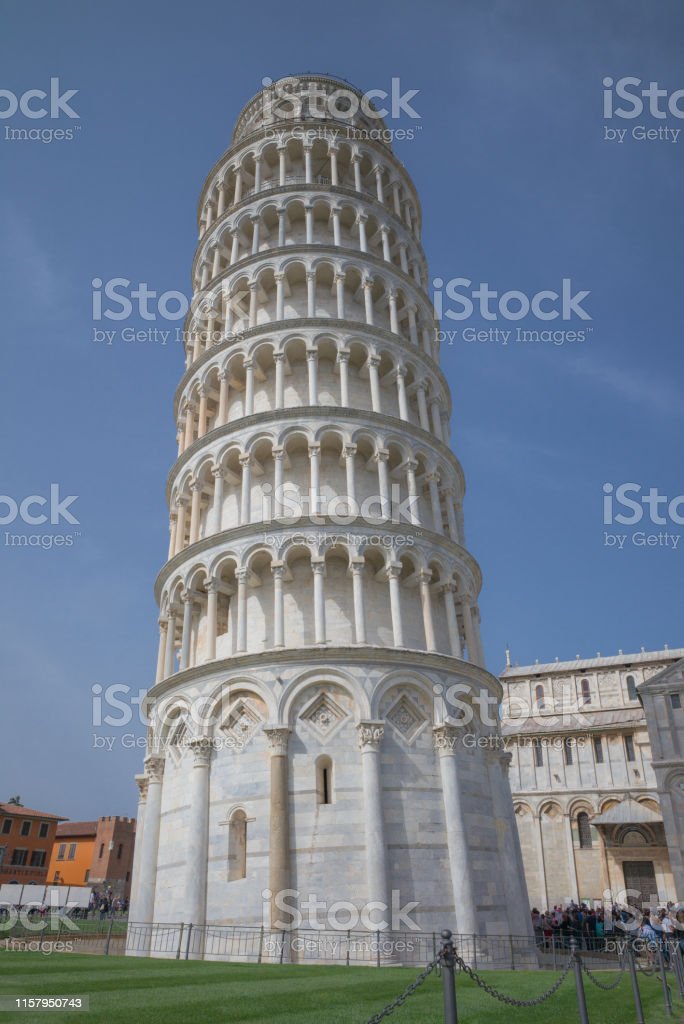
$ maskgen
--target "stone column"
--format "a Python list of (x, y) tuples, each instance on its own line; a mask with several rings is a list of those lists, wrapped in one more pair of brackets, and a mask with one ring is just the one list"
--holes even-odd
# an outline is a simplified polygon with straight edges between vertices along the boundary
[(340, 319), (344, 319), (345, 315), (344, 290), (345, 275), (343, 272), (335, 274), (336, 296), (337, 318)]
[(285, 457), (285, 449), (282, 447), (272, 447), (272, 455), (274, 462), (274, 479), (273, 510), (272, 514), (274, 519), (282, 518), (284, 510), (284, 505), (283, 500)]
[(361, 214), (357, 217), (357, 221), (359, 232), (359, 244), (361, 252), (367, 253), (368, 249), (367, 245), (366, 228), (367, 215)]
[(180, 672), (189, 667), (192, 618), (193, 604), (193, 595), (191, 591), (185, 590), (181, 596), (181, 600), (184, 606), (183, 615), (183, 622), (181, 644), (181, 655), (179, 668)]
[(512, 754), (501, 750), (487, 750), (487, 754), (489, 781), (492, 794), (503, 895), (508, 913), (509, 930), (511, 934), (528, 936), (532, 933), (526, 883), (521, 851), (508, 777)]
[(370, 326), (374, 326), (374, 316), (372, 290), (373, 282), (372, 278), (366, 278), (363, 283), (366, 323)]
[(354, 444), (345, 444), (343, 450), (343, 455), (345, 462), (346, 485), (349, 513), (351, 515), (357, 515), (355, 484), (355, 457), (358, 447)]
[(280, 648), (284, 647), (284, 612), (283, 589), (283, 582), (285, 571), (285, 566), (283, 562), (273, 562), (271, 568), (273, 580), (274, 596), (274, 648)]
[(397, 393), (400, 418), (405, 421), (409, 421), (409, 416), (405, 382), (406, 370), (404, 366), (398, 366), (396, 370), (396, 375)]
[(318, 353), (316, 348), (306, 350), (308, 374), (308, 397), (309, 405), (313, 406), (318, 405)]
[(418, 506), (419, 497), (417, 487), (415, 474), (418, 464), (412, 460), (407, 460), (406, 466), (407, 489), (410, 500), (409, 510), (410, 522), (414, 525), (420, 525), (420, 520)]
[(228, 411), (229, 384), (229, 378), (226, 370), (221, 370), (218, 375), (219, 381), (219, 398), (218, 425), (223, 426), (228, 422), (227, 409)]
[(357, 727), (358, 741), (361, 754), (364, 802), (367, 870), (367, 892), (369, 902), (379, 902), (383, 908), (382, 918), (389, 923), (390, 901), (382, 792), (380, 753), (381, 744), (384, 733), (384, 723), (380, 721), (361, 721)]
[(163, 678), (166, 647), (166, 641), (168, 626), (168, 620), (160, 616), (159, 621), (159, 628), (160, 632), (159, 639), (158, 654), (155, 679), (157, 683)]
[(283, 408), (284, 402), (284, 387), (285, 365), (285, 354), (282, 352), (274, 353), (275, 369), (275, 406), (277, 410)]
[(281, 322), (284, 318), (284, 273), (279, 272), (274, 275), (276, 283), (276, 320)]
[(168, 678), (175, 673), (175, 635), (176, 617), (172, 608), (169, 612), (166, 639), (166, 644), (164, 678)]
[[(210, 739), (202, 737), (191, 740), (189, 746), (194, 758), (189, 781), (188, 842), (186, 856), (186, 870), (183, 900), (189, 923), (202, 928), (206, 923), (206, 909), (208, 857), (210, 767), (212, 744)], [(200, 943), (195, 958), (202, 958), (202, 943)]]
[(254, 410), (254, 361), (251, 357), (244, 360), (245, 378), (245, 416), (249, 416), (253, 414)]
[(384, 519), (391, 519), (391, 514), (388, 466), (389, 453), (387, 449), (378, 449), (374, 457), (378, 471), (378, 484), (380, 500), (381, 516)]
[(316, 314), (316, 276), (314, 271), (306, 271), (307, 289), (307, 318), (314, 318)]
[(397, 310), (397, 295), (396, 290), (390, 288), (388, 295), (390, 318), (390, 331), (395, 334), (400, 334)]
[(391, 563), (387, 570), (388, 581), (389, 585), (390, 603), (394, 647), (404, 647), (400, 594), (400, 582), (401, 564), (397, 563)]
[(476, 898), (471, 874), (473, 855), (468, 844), (468, 829), (466, 823), (456, 754), (464, 729), (450, 725), (438, 725), (433, 731), (436, 746), (439, 756), (447, 836), (447, 841), (458, 934), (477, 934)]
[(314, 615), (315, 643), (322, 645), (326, 643), (325, 598), (324, 588), (325, 568), (325, 559), (311, 559), (314, 587)]
[(240, 568), (235, 574), (238, 583), (237, 594), (237, 653), (241, 653), (247, 651), (247, 586), (248, 570), (245, 568)]
[(242, 468), (241, 498), (240, 511), (240, 525), (247, 525), (251, 520), (251, 455), (247, 454), (239, 457)]
[(277, 895), (290, 887), (290, 849), (288, 760), (287, 747), (290, 731), (289, 727), (264, 728), (270, 747), (271, 790), (270, 797), (269, 887), (271, 891), (271, 925), (283, 914), (276, 906)]
[(208, 579), (206, 586), (208, 598), (207, 599), (207, 656), (205, 660), (212, 661), (216, 659), (217, 617), (218, 587), (218, 581), (215, 579)]
[(194, 403), (190, 402), (186, 403), (185, 418), (185, 427), (184, 450), (186, 450), (193, 443), (194, 437)]
[(193, 480), (190, 485), (191, 495), (190, 535), (189, 540), (190, 544), (196, 543), (199, 538), (200, 518), (200, 506), (203, 486), (200, 480)]
[(380, 363), (380, 357), (371, 355), (368, 360), (368, 364), (370, 387), (372, 408), (375, 413), (382, 413), (382, 408), (379, 378), (379, 372), (378, 368)]
[(442, 592), (444, 599), (451, 654), (455, 658), (462, 659), (463, 657), (460, 635), (455, 604), (456, 584), (452, 582), (447, 582), (442, 587)]
[[(148, 784), (148, 777), (144, 774), (137, 774), (134, 779), (139, 790), (139, 797), (136, 821), (135, 842), (137, 849), (141, 850), (143, 845), (144, 825)], [(137, 914), (138, 910), (139, 886), (141, 867), (141, 859), (135, 850), (132, 874), (130, 902), (130, 921), (137, 924)]]
[(437, 650), (435, 638), (432, 610), (432, 601), (430, 588), (432, 577), (432, 573), (428, 571), (419, 572), (419, 581), (425, 638), (427, 652), (433, 652)]
[(158, 854), (164, 759), (158, 756), (150, 756), (145, 759), (145, 773), (147, 780), (147, 792), (142, 842), (136, 855), (140, 860), (138, 872), (138, 887), (137, 906), (132, 908), (133, 920), (137, 923), (147, 924), (154, 922), (157, 864)]
[(564, 813), (564, 827), (570, 880), (573, 888), (572, 897), (578, 904), (580, 898), (576, 866), (572, 833), (572, 826), (569, 814)]
[(425, 479), (429, 487), (434, 532), (443, 534), (442, 516), (438, 486), (439, 480), (439, 475), (434, 472), (426, 473)]
[(340, 379), (340, 403), (343, 408), (349, 408), (349, 362), (350, 354), (348, 350), (339, 350), (337, 358), (339, 367)]
[(439, 399), (433, 396), (430, 401), (430, 405), (432, 416), (433, 431), (438, 440), (443, 441), (444, 439), (442, 427), (440, 404)]
[(350, 570), (352, 577), (355, 632), (355, 642), (358, 644), (366, 644), (366, 628), (364, 608), (363, 579), (365, 564), (363, 557), (353, 557), (350, 562)]
[(310, 463), (310, 515), (313, 517), (319, 514), (320, 473), (320, 464), (321, 448), (319, 444), (313, 444), (308, 447)]
[(212, 515), (211, 532), (216, 533), (221, 532), (222, 522), (222, 511), (224, 496), (224, 484), (225, 480), (223, 468), (220, 466), (215, 466), (211, 471), (214, 478), (214, 490), (212, 510)]
[(425, 386), (423, 383), (419, 383), (416, 387), (416, 392), (418, 407), (420, 424), (421, 428), (427, 431), (429, 430), (429, 425), (425, 392)]

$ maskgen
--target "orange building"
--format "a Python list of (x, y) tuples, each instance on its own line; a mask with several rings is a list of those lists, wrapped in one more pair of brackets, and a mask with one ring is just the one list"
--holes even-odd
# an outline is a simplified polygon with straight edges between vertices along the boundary
[(96, 821), (84, 822), (65, 821), (57, 827), (46, 879), (49, 884), (82, 886), (91, 885), (99, 889), (111, 889), (114, 896), (129, 896), (135, 838), (136, 819), (116, 816), (103, 816)]
[(60, 823), (57, 828), (47, 873), (48, 884), (81, 886), (88, 884), (97, 830), (97, 822), (75, 822), (68, 821)]
[(54, 814), (42, 812), (16, 804), (0, 803), (0, 883), (37, 884), (45, 884), (48, 876), (48, 863), (59, 822), (64, 821), (63, 817)]

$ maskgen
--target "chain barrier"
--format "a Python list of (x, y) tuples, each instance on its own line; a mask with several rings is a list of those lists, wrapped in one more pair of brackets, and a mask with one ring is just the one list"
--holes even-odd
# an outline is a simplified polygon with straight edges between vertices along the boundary
[(420, 987), (436, 967), (440, 964), (441, 955), (431, 962), (405, 990), (403, 993), (390, 1003), (385, 1006), (383, 1010), (375, 1014), (368, 1020), (367, 1024), (377, 1024), (392, 1013), (399, 1007), (404, 1004), (409, 997)]
[(583, 959), (580, 958), (582, 969), (592, 983), (597, 987), (605, 991), (611, 991), (617, 988), (623, 978), (626, 968), (626, 962), (622, 963), (617, 981), (607, 984), (601, 982), (587, 966)]
[(462, 959), (456, 952), (454, 955), (455, 961), (460, 970), (468, 976), (491, 997), (511, 1006), (528, 1007), (539, 1005), (555, 994), (564, 982), (573, 966), (573, 955), (571, 954), (562, 973), (553, 985), (543, 994), (530, 1000), (519, 1000), (498, 991), (490, 985)]

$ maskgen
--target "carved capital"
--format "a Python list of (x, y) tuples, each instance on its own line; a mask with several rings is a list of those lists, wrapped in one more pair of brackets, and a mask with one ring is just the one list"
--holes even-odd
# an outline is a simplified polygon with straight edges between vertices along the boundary
[(165, 762), (163, 757), (154, 755), (146, 757), (144, 762), (145, 772), (149, 783), (161, 783), (163, 777)]
[(203, 737), (191, 739), (188, 745), (193, 755), (195, 767), (208, 767), (210, 763), (213, 746), (212, 742), (209, 738)]
[(433, 727), (433, 734), (434, 746), (442, 756), (454, 755), (456, 746), (460, 739), (463, 728), (452, 724), (443, 724)]
[(289, 738), (292, 730), (286, 727), (268, 727), (263, 730), (269, 742), (270, 752), (272, 756), (286, 756)]
[(384, 722), (380, 721), (361, 721), (357, 726), (357, 736), (359, 749), (363, 751), (379, 751), (384, 734)]
[(149, 781), (148, 776), (144, 774), (137, 774), (135, 777), (135, 781), (139, 791), (139, 799), (142, 804), (146, 801)]

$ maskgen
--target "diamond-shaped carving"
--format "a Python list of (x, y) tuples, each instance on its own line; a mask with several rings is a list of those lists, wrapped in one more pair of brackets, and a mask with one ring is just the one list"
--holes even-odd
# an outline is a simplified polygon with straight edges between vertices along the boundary
[(344, 720), (347, 716), (346, 712), (326, 693), (322, 693), (302, 711), (300, 718), (308, 723), (320, 738), (325, 739), (329, 737)]
[(425, 716), (413, 702), (404, 695), (392, 706), (387, 714), (386, 718), (407, 743), (411, 743), (425, 724), (427, 720)]
[(249, 742), (259, 726), (262, 720), (256, 710), (248, 701), (240, 699), (231, 710), (227, 720), (221, 728), (228, 741), (229, 745), (239, 750), (243, 749)]

